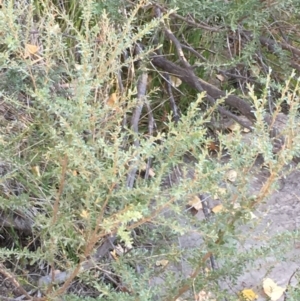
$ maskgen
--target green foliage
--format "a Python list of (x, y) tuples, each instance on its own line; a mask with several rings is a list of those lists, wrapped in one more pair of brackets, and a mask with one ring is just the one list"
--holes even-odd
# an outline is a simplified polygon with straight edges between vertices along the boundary
[[(61, 284), (43, 291), (49, 300), (166, 300), (173, 300), (187, 284), (186, 298), (193, 296), (193, 288), (213, 292), (216, 299), (236, 300), (236, 296), (219, 286), (228, 280), (233, 284), (257, 258), (274, 254), (279, 257), (283, 252), (280, 247), (288, 248), (295, 239), (299, 239), (299, 233), (283, 233), (260, 248), (248, 250), (239, 254), (239, 248), (249, 234), (242, 231), (241, 226), (254, 224), (249, 217), (257, 204), (262, 203), (272, 191), (287, 162), (300, 153), (299, 144), (300, 134), (295, 131), (298, 115), (299, 81), (294, 74), (283, 84), (276, 86), (281, 93), (276, 105), (278, 114), (283, 101), (289, 104), (290, 112), (284, 133), (292, 142), (274, 156), (272, 152), (272, 139), (268, 136), (269, 129), (264, 120), (268, 99), (267, 92), (258, 97), (253, 88), (249, 87), (248, 99), (255, 109), (257, 121), (251, 134), (252, 144), (250, 148), (239, 132), (231, 132), (231, 140), (225, 132), (218, 135), (220, 146), (231, 159), (227, 161), (221, 160), (222, 152), (217, 156), (211, 156), (206, 146), (211, 141), (208, 126), (215, 108), (204, 110), (204, 93), (187, 95), (180, 123), (174, 123), (169, 109), (161, 126), (151, 135), (143, 124), (145, 116), (140, 119), (140, 132), (136, 133), (129, 124), (124, 123), (124, 116), (131, 117), (139, 101), (136, 85), (143, 67), (134, 74), (132, 79), (123, 80), (125, 88), (122, 92), (118, 86), (117, 75), (142, 62), (148, 66), (149, 56), (156, 47), (149, 38), (169, 16), (147, 21), (140, 16), (145, 7), (140, 3), (130, 7), (128, 18), (117, 19), (121, 1), (96, 1), (36, 1), (31, 4), (5, 2), (0, 13), (1, 51), (0, 55), (1, 103), (5, 112), (0, 120), (0, 160), (6, 168), (1, 182), (0, 209), (21, 212), (32, 222), (33, 240), (39, 242), (32, 252), (30, 243), (13, 248), (0, 248), (2, 261), (23, 260), (25, 264), (19, 270), (43, 265), (63, 271), (76, 271), (70, 282), (77, 277), (95, 294), (96, 299), (72, 294)], [(254, 33), (262, 27), (271, 14), (271, 9), (263, 10), (261, 1), (193, 1), (187, 2), (171, 1), (170, 6), (179, 6), (178, 14), (193, 11), (196, 18), (211, 18), (211, 23), (237, 30), (240, 21), (250, 9), (256, 12), (252, 19), (246, 19), (243, 26), (252, 28), (255, 23)], [(223, 33), (216, 33), (213, 39), (201, 30), (197, 29), (186, 36), (191, 40), (217, 50), (217, 57), (200, 66), (202, 74), (216, 66), (232, 65), (242, 61), (250, 65), (256, 40), (249, 44), (239, 58), (228, 61), (222, 51)], [(190, 198), (196, 195), (212, 196), (220, 193), (220, 188), (227, 189), (222, 196), (223, 210), (205, 221), (194, 218), (185, 208)], [(94, 271), (79, 269), (85, 260), (93, 255), (98, 246), (111, 234), (115, 235), (124, 252), (116, 259), (100, 259)], [(250, 171), (260, 153), (264, 157), (270, 171), (269, 179), (256, 197), (248, 193), (252, 177)], [(180, 246), (177, 240), (182, 234), (194, 232), (202, 243), (191, 247)], [(150, 45), (136, 56), (123, 57), (124, 52), (143, 40), (148, 41)], [(162, 94), (157, 87), (145, 95), (151, 107), (155, 107)], [(220, 261), (220, 269), (206, 271), (209, 253)], [(142, 176), (149, 158), (153, 161), (152, 169), (155, 174), (148, 179)], [(128, 187), (127, 177), (132, 168), (137, 169), (134, 188)], [(188, 273), (178, 273), (180, 263), (189, 271), (198, 271), (194, 277), (187, 277)], [(239, 171), (235, 183), (228, 182), (228, 171)], [(288, 0), (286, 5), (278, 4), (275, 9), (285, 10), (296, 3)], [(26, 54), (26, 45), (38, 46), (38, 52)], [(109, 103), (110, 96), (115, 90), (119, 93), (117, 103)], [(169, 269), (157, 265), (157, 261), (167, 259)], [(271, 88), (271, 79), (264, 80), (265, 91)], [(162, 111), (153, 109), (155, 119), (161, 117)], [(173, 177), (175, 170), (180, 170), (180, 176)], [(291, 296), (300, 292), (290, 290)], [(206, 52), (206, 58), (211, 59), (210, 53)], [(241, 206), (235, 208), (233, 200)]]
[[(201, 23), (206, 23), (217, 30), (212, 32), (197, 28), (189, 27), (183, 24), (179, 30), (180, 25), (174, 25), (173, 30), (183, 35), (187, 43), (195, 49), (201, 49), (200, 53), (208, 60), (204, 61), (199, 58), (197, 64), (202, 69), (206, 70), (208, 79), (219, 70), (228, 70), (231, 74), (236, 72), (245, 77), (253, 77), (253, 71), (259, 64), (260, 74), (256, 80), (262, 83), (269, 70), (261, 65), (265, 64), (271, 67), (274, 72), (272, 76), (276, 79), (287, 77), (291, 74), (292, 70), (288, 62), (292, 55), (278, 46), (276, 50), (276, 54), (270, 54), (266, 49), (260, 45), (259, 38), (262, 36), (278, 39), (288, 41), (293, 44), (299, 45), (299, 38), (296, 32), (292, 31), (286, 32), (273, 25), (275, 23), (281, 23), (296, 24), (293, 18), (294, 14), (300, 10), (299, 1), (295, 0), (287, 1), (262, 1), (258, 0), (244, 1), (221, 1), (200, 0), (182, 1), (172, 0), (167, 3), (169, 8), (177, 9), (177, 14), (185, 16), (190, 15)], [(187, 51), (187, 56), (193, 59), (193, 55), (189, 55)], [(244, 33), (248, 34), (245, 41)]]

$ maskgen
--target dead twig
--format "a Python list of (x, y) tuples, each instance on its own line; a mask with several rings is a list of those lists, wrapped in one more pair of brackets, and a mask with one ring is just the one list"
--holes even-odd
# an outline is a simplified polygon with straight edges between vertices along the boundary
[[(291, 275), (287, 284), (288, 287), (289, 285), (290, 287), (291, 283), (292, 280), (299, 271), (299, 268), (297, 268)], [(285, 294), (284, 301), (288, 300), (287, 299), (287, 294)]]
[(175, 301), (179, 299), (182, 295), (190, 289), (191, 285), (190, 283), (195, 279), (202, 270), (203, 266), (205, 263), (210, 257), (212, 255), (211, 252), (208, 252), (208, 253), (204, 255), (200, 263), (199, 264), (189, 277), (189, 282), (180, 287), (178, 293), (175, 297), (168, 298), (164, 300), (166, 301)]
[[(154, 66), (163, 70), (179, 78), (184, 82), (193, 88), (200, 92), (206, 91), (207, 94), (206, 97), (213, 105), (216, 99), (225, 98), (225, 104), (226, 104), (238, 110), (239, 111), (252, 122), (256, 119), (252, 108), (246, 101), (234, 95), (228, 95), (224, 92), (212, 85), (197, 77), (192, 69), (183, 68), (168, 60), (161, 56), (153, 55), (151, 61)], [(218, 109), (220, 113), (229, 117), (232, 118), (243, 126), (249, 129), (249, 125), (239, 120), (237, 116), (223, 108), (218, 105)]]
[[(157, 128), (156, 125), (152, 110), (148, 101), (146, 101), (145, 104), (147, 109), (148, 115), (148, 132), (149, 136), (153, 136), (153, 130)], [(145, 176), (146, 181), (149, 178), (151, 165), (152, 165), (152, 159), (150, 156), (147, 161)]]
[[(294, 59), (300, 57), (300, 49), (297, 48), (291, 45), (285, 41), (284, 42), (280, 42), (276, 41), (273, 39), (261, 36), (259, 39), (260, 44), (265, 47), (272, 53), (277, 54), (279, 49), (289, 50), (291, 53)], [(296, 63), (292, 58), (290, 61), (290, 66), (295, 69), (299, 71), (300, 71), (300, 65)], [(249, 38), (252, 39), (253, 37), (252, 33), (248, 31), (244, 30), (242, 33), (243, 36), (249, 39)]]
[[(138, 125), (141, 115), (145, 100), (146, 91), (148, 75), (145, 71), (140, 76), (138, 80), (137, 89), (138, 93), (137, 94), (137, 105), (133, 113), (133, 115), (131, 121), (131, 127), (134, 133), (134, 134), (138, 135)], [(128, 188), (132, 188), (134, 184), (136, 174), (137, 170), (136, 162), (132, 162), (127, 176), (127, 186)], [(134, 145), (137, 149), (140, 145), (139, 140), (137, 136), (134, 141)], [(137, 156), (135, 159), (138, 160)]]
[(292, 52), (292, 54), (297, 55), (295, 56), (300, 56), (300, 49), (297, 48), (291, 45), (286, 42), (278, 42), (270, 38), (262, 37), (259, 38), (260, 43), (268, 48), (268, 50), (274, 53), (275, 53), (278, 51), (275, 49), (279, 47), (285, 50), (288, 50)]
[[(173, 118), (176, 124), (178, 122), (180, 118), (179, 111), (176, 104), (173, 93), (172, 88), (171, 80), (169, 74), (164, 72), (162, 75), (166, 83), (167, 91), (169, 97), (171, 108), (173, 112)], [(166, 28), (163, 23), (163, 25), (165, 32), (171, 41), (173, 41), (177, 50), (178, 54), (182, 61), (184, 65), (190, 68), (189, 64), (184, 56), (181, 46), (179, 42), (170, 30)], [(155, 12), (155, 14), (157, 18), (161, 18), (161, 12), (160, 8), (156, 7)], [(163, 55), (160, 47), (157, 51), (159, 55)]]
[[(17, 292), (25, 296), (30, 300), (34, 300), (34, 297), (31, 297), (27, 292), (19, 283), (16, 279), (16, 277), (15, 277), (8, 272), (2, 263), (0, 263), (0, 272), (9, 282), (13, 284), (16, 289)], [(14, 298), (13, 300), (15, 300)]]
[(190, 46), (184, 45), (186, 44), (181, 44), (181, 46), (182, 48), (187, 50), (193, 54), (197, 57), (201, 59), (201, 60), (205, 62), (207, 61), (205, 57), (200, 54), (200, 53)]
[(165, 26), (164, 25), (164, 30), (166, 34), (169, 39), (169, 40), (173, 42), (177, 51), (178, 56), (180, 60), (180, 61), (184, 67), (188, 69), (192, 69), (191, 65), (189, 63), (185, 57), (183, 52), (181, 44), (171, 31), (170, 29)]
[(175, 101), (172, 89), (171, 80), (169, 74), (165, 73), (164, 72), (163, 77), (166, 78), (166, 83), (167, 91), (169, 98), (170, 103), (172, 111), (173, 111), (173, 119), (176, 125), (180, 119), (180, 116), (178, 108)]
[[(152, 58), (152, 62), (155, 66), (160, 68), (169, 73), (174, 75), (182, 80), (200, 92), (206, 91), (207, 93), (206, 97), (213, 106), (216, 104), (216, 99), (226, 96), (224, 92), (204, 81), (198, 78), (195, 74), (192, 67), (187, 60), (184, 55), (181, 44), (171, 31), (163, 23), (164, 31), (169, 39), (169, 40), (173, 42), (177, 51), (177, 53), (184, 68), (180, 67), (158, 55)], [(232, 106), (240, 110), (240, 112), (242, 108), (244, 114), (248, 119), (253, 120), (255, 119), (252, 111), (250, 106), (244, 101), (233, 95), (229, 95), (225, 100), (225, 102), (231, 103), (231, 107)], [(217, 106), (218, 110), (221, 114), (233, 119), (243, 126), (250, 129), (249, 125), (240, 120), (237, 116), (230, 112), (220, 106)], [(155, 12), (156, 17), (161, 18), (161, 7), (156, 7)], [(172, 97), (170, 97), (172, 106)], [(170, 83), (170, 79), (166, 82)], [(160, 55), (161, 53), (159, 50), (158, 52)], [(171, 92), (171, 88), (170, 90), (167, 92)]]

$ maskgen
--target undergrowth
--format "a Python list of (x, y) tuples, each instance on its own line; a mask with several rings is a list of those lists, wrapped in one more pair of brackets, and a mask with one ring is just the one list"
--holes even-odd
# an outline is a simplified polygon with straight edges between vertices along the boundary
[[(219, 115), (215, 112), (226, 100), (222, 97), (212, 106), (207, 105), (205, 93), (192, 91), (186, 86), (174, 89), (175, 97), (180, 110), (180, 118), (174, 119), (174, 105), (168, 104), (162, 81), (168, 75), (151, 64), (151, 56), (162, 50), (174, 51), (174, 43), (161, 43), (161, 26), (168, 23), (174, 11), (163, 13), (155, 19), (145, 3), (94, 2), (89, 0), (76, 2), (48, 1), (28, 3), (4, 1), (0, 13), (1, 44), (0, 49), (0, 111), (1, 232), (1, 273), (14, 279), (21, 293), (31, 300), (77, 300), (142, 300), (199, 300), (199, 291), (211, 296), (211, 300), (236, 300), (241, 297), (235, 287), (240, 276), (259, 258), (266, 258), (270, 255), (280, 258), (299, 236), (297, 232), (281, 233), (255, 248), (240, 250), (260, 219), (253, 218), (254, 211), (276, 189), (279, 178), (288, 175), (298, 167), (291, 164), (292, 159), (300, 155), (298, 124), (298, 107), (299, 81), (294, 73), (280, 82), (273, 83), (270, 68), (258, 81), (258, 86), (247, 85), (242, 90), (253, 110), (256, 121), (247, 137), (242, 127), (222, 130), (211, 129)], [(250, 7), (230, 8), (232, 14), (221, 15), (226, 1), (214, 1), (215, 8), (206, 1), (205, 9), (197, 11), (210, 25), (223, 26), (223, 22), (235, 31), (237, 22)], [(284, 104), (290, 110), (285, 126), (280, 131), (280, 136), (285, 137), (284, 146), (274, 154), (272, 137), (268, 134)], [(200, 77), (215, 73), (215, 67), (225, 67), (224, 53), (218, 45), (219, 54), (215, 59), (196, 66)], [(262, 168), (267, 168), (267, 176), (254, 194), (250, 192), (253, 178)], [(249, 43), (248, 50), (229, 63), (230, 67), (242, 61), (249, 63), (253, 54)], [(170, 1), (184, 14), (190, 10), (188, 3)], [(279, 97), (274, 101), (270, 112), (270, 93), (274, 90)], [(207, 45), (211, 42), (204, 30), (197, 28)], [(221, 17), (207, 18), (211, 9), (216, 9)], [(256, 16), (262, 27), (267, 10)], [(297, 289), (289, 291), (292, 300), (297, 300)], [(192, 244), (182, 244), (183, 237), (191, 237)], [(269, 125), (264, 118), (269, 112), (273, 116)], [(195, 36), (190, 31), (186, 36), (192, 43)], [(211, 58), (210, 51), (203, 51), (206, 60)], [(264, 165), (257, 165), (258, 158), (264, 158)], [(186, 32), (185, 24), (179, 29), (174, 26), (178, 31)], [(192, 209), (199, 212), (195, 215), (191, 214)], [(254, 6), (260, 1), (250, 1)]]

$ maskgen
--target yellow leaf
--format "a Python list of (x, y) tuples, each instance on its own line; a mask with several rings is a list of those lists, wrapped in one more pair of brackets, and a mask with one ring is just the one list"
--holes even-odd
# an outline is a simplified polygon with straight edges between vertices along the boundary
[(243, 128), (242, 132), (243, 131), (245, 133), (249, 133), (250, 131), (251, 130), (247, 128)]
[(110, 252), (110, 253), (115, 260), (118, 261), (119, 260), (118, 257), (116, 250), (114, 248), (114, 250)]
[(231, 182), (235, 182), (237, 177), (237, 172), (234, 170), (229, 170), (226, 174), (226, 176), (227, 180)]
[(149, 170), (149, 175), (150, 177), (154, 177), (155, 175), (155, 173), (151, 167)]
[(107, 101), (107, 105), (111, 108), (118, 110), (119, 110), (118, 101), (118, 97), (116, 93), (112, 93)]
[(81, 214), (80, 215), (82, 218), (87, 219), (89, 216), (89, 212), (86, 210), (82, 210)]
[(202, 209), (202, 203), (200, 199), (197, 195), (195, 195), (189, 200), (188, 205), (189, 205), (194, 208), (198, 211), (201, 209)]
[(173, 87), (179, 87), (182, 83), (182, 81), (177, 77), (171, 75), (170, 77), (170, 81)]
[(253, 290), (249, 289), (243, 289), (245, 290), (241, 291), (241, 295), (243, 299), (243, 300), (248, 301), (252, 301), (257, 299), (258, 297)]
[(33, 166), (32, 168), (32, 172), (38, 177), (42, 176), (40, 175), (40, 171), (39, 166)]
[(220, 204), (218, 205), (213, 208), (212, 209), (212, 210), (215, 214), (220, 212), (224, 210), (222, 209), (224, 209), (222, 204)]
[(222, 82), (225, 80), (224, 76), (220, 74), (216, 74), (217, 79)]
[(277, 285), (272, 279), (268, 278), (265, 278), (263, 282), (263, 289), (265, 293), (271, 300), (272, 301), (276, 301), (281, 298), (281, 297), (286, 289)]
[[(150, 177), (154, 177), (155, 175), (155, 174), (154, 170), (150, 167), (148, 171)], [(141, 169), (142, 171), (146, 172), (147, 168), (147, 164), (145, 163), (144, 163)]]
[(31, 44), (25, 44), (25, 58), (29, 57), (30, 55), (34, 55), (39, 51), (39, 47), (35, 45)]
[(112, 93), (109, 98), (107, 102), (108, 105), (112, 107), (114, 107), (114, 106), (117, 101), (117, 95), (116, 93)]
[(238, 123), (234, 122), (235, 123), (230, 124), (227, 128), (233, 132), (237, 132), (240, 131), (241, 127)]
[(164, 267), (168, 265), (169, 261), (167, 260), (160, 260), (156, 261), (156, 266), (160, 266)]

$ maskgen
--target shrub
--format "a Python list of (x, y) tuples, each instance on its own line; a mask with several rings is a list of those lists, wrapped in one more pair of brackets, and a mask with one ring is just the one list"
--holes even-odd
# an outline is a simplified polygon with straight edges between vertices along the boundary
[[(103, 1), (99, 4), (89, 1), (70, 1), (66, 7), (47, 0), (42, 5), (4, 2), (0, 17), (1, 47), (1, 165), (1, 207), (5, 237), (12, 239), (0, 251), (7, 273), (10, 266), (18, 283), (22, 283), (23, 293), (35, 286), (50, 300), (88, 300), (94, 297), (98, 300), (174, 300), (182, 296), (193, 297), (193, 286), (198, 291), (212, 292), (215, 299), (237, 300), (221, 284), (228, 280), (234, 283), (251, 262), (272, 252), (286, 250), (298, 236), (297, 233), (280, 234), (260, 248), (241, 253), (238, 244), (244, 240), (241, 225), (251, 225), (250, 214), (276, 187), (277, 180), (293, 170), (285, 167), (294, 157), (299, 156), (299, 133), (294, 129), (297, 123), (299, 83), (294, 73), (284, 84), (276, 86), (279, 97), (269, 124), (265, 120), (269, 91), (274, 88), (269, 75), (260, 96), (253, 87), (248, 86), (248, 103), (253, 107), (256, 121), (249, 142), (240, 131), (219, 132), (217, 138), (219, 144), (215, 155), (211, 154), (212, 135), (209, 126), (217, 115), (215, 110), (227, 100), (227, 94), (211, 107), (206, 109), (205, 93), (198, 93), (183, 104), (180, 120), (174, 120), (174, 106), (161, 106), (161, 110), (154, 108), (161, 96), (158, 76), (166, 76), (160, 72), (154, 78), (149, 72), (151, 56), (161, 49), (157, 43), (150, 43), (170, 14), (153, 19), (142, 2), (132, 5), (119, 6), (129, 14), (121, 20), (113, 17), (116, 7)], [(273, 150), (274, 140), (269, 134), (284, 102), (289, 105), (289, 113), (285, 126), (280, 129), (280, 135), (286, 137), (284, 145), (274, 154)], [(258, 156), (262, 156), (269, 170), (267, 178), (256, 196), (251, 195), (249, 188), (255, 171), (253, 167)], [(191, 200), (202, 201), (206, 219), (197, 219), (186, 209)], [(191, 232), (202, 243), (186, 248), (177, 243), (178, 237)], [(206, 201), (216, 195), (222, 200), (214, 214)], [(180, 274), (176, 267), (180, 262), (188, 272)], [(219, 259), (219, 270), (213, 263)], [(223, 3), (217, 6), (221, 14)], [(76, 291), (76, 281), (82, 285)], [(142, 48), (144, 41), (150, 46)], [(221, 158), (226, 154), (228, 160)]]

